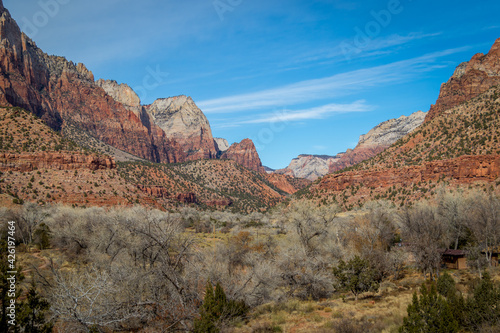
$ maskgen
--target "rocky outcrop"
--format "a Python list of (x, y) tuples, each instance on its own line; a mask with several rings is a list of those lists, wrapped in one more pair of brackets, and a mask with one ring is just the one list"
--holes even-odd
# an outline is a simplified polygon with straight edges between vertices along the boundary
[(436, 104), (431, 106), (425, 121), (429, 121), (444, 111), (456, 106), (485, 92), (492, 87), (500, 84), (500, 38), (498, 38), (487, 55), (481, 53), (474, 55), (470, 61), (460, 64), (451, 78), (441, 86), (441, 90)]
[(132, 111), (139, 117), (141, 113), (142, 108), (140, 99), (138, 95), (126, 84), (119, 84), (113, 80), (107, 80), (99, 79), (95, 84), (100, 87), (110, 96), (117, 102), (122, 104), (128, 109)]
[(96, 155), (88, 155), (72, 153), (56, 152), (40, 152), (38, 153), (0, 153), (0, 172), (10, 171), (27, 172), (40, 169), (71, 170), (84, 169), (96, 170), (103, 169), (113, 169), (117, 167), (114, 159)]
[(199, 109), (191, 98), (183, 95), (180, 96), (156, 100), (153, 104), (146, 106), (146, 110), (156, 124), (166, 133), (169, 138), (173, 139), (181, 145), (188, 160), (205, 159), (216, 158), (217, 152), (209, 123), (203, 112)]
[(234, 143), (222, 154), (221, 159), (227, 159), (235, 161), (239, 164), (247, 168), (258, 172), (265, 173), (265, 169), (262, 165), (260, 158), (253, 143), (251, 139), (245, 139), (238, 143)]
[(421, 165), (387, 169), (376, 171), (363, 170), (346, 172), (339, 174), (326, 175), (317, 186), (319, 190), (336, 191), (342, 191), (346, 189), (361, 186), (367, 188), (388, 187), (396, 185), (405, 186), (429, 181), (436, 182), (441, 179), (449, 178), (460, 183), (467, 183), (481, 180), (488, 181), (495, 181), (500, 175), (500, 155), (486, 155), (482, 156), (464, 156), (449, 160), (427, 162)]
[(190, 192), (191, 193), (181, 193), (177, 195), (177, 200), (182, 203), (189, 204), (193, 204), (197, 203), (196, 195), (195, 194)]
[(223, 138), (214, 138), (215, 145), (218, 150), (218, 151), (223, 152), (227, 151), (230, 146), (227, 140)]

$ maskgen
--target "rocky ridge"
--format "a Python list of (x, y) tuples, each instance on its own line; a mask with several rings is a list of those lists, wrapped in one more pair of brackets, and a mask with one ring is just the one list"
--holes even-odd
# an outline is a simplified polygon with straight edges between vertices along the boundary
[(442, 84), (438, 100), (431, 108), (425, 121), (429, 121), (444, 111), (456, 106), (485, 92), (492, 87), (500, 84), (500, 38), (495, 41), (489, 52), (485, 55), (481, 53), (475, 54), (469, 62), (465, 62), (459, 65), (452, 76), (447, 82)]

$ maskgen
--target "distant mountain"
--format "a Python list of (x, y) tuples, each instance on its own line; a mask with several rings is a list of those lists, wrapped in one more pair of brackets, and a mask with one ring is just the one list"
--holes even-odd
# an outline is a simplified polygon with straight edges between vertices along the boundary
[(303, 154), (292, 160), (286, 168), (277, 170), (276, 169), (275, 173), (282, 174), (298, 178), (304, 178), (313, 181), (320, 177), (328, 174), (331, 165), (337, 162), (344, 153), (341, 153), (336, 156), (318, 155), (311, 155)]
[(372, 157), (385, 150), (392, 144), (414, 130), (421, 125), (424, 121), (426, 113), (419, 111), (409, 116), (403, 116), (399, 118), (386, 121), (376, 126), (365, 135), (361, 135), (357, 146), (353, 149), (349, 149), (344, 153), (340, 153), (335, 156), (321, 155), (299, 155), (299, 157), (292, 160), (288, 167), (284, 169), (277, 170), (276, 173), (283, 174), (299, 178), (305, 178), (313, 181), (328, 174), (356, 164)]

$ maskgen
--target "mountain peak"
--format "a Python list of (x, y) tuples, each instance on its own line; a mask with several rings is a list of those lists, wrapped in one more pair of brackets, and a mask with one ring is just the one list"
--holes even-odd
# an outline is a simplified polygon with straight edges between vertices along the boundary
[(216, 156), (217, 152), (209, 123), (207, 118), (190, 97), (183, 95), (165, 98), (155, 100), (152, 104), (145, 108), (154, 121), (169, 137), (174, 139), (187, 147), (187, 151), (194, 155), (191, 159), (206, 158), (212, 158)]
[(257, 152), (254, 144), (252, 140), (247, 138), (243, 140), (239, 143), (234, 143), (230, 146), (228, 150), (224, 152), (221, 158), (224, 159), (228, 159), (236, 161), (239, 164), (247, 168), (258, 172), (265, 173), (265, 169), (263, 167), (259, 156)]
[(479, 95), (500, 84), (500, 37), (494, 43), (490, 50), (486, 55), (479, 53), (473, 56), (470, 61), (460, 64), (451, 78), (441, 86), (441, 90), (436, 104), (432, 106), (426, 118), (426, 122), (431, 120), (439, 114)]
[(119, 84), (114, 80), (106, 80), (100, 79), (94, 83), (104, 89), (108, 95), (109, 95), (116, 101), (128, 107), (136, 107), (134, 108), (140, 107), (140, 99), (138, 95), (125, 83)]
[(498, 38), (495, 42), (490, 50), (490, 53), (495, 52), (500, 52), (500, 38)]

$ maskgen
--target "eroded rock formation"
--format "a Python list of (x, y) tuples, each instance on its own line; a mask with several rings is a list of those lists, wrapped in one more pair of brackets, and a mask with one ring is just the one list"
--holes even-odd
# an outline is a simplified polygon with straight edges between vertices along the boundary
[(442, 84), (438, 100), (434, 106), (433, 104), (427, 116), (426, 121), (430, 120), (442, 112), (456, 106), (485, 92), (492, 87), (500, 84), (500, 38), (498, 38), (487, 55), (480, 53), (474, 55), (470, 61), (462, 63), (456, 68), (455, 72), (448, 82)]

